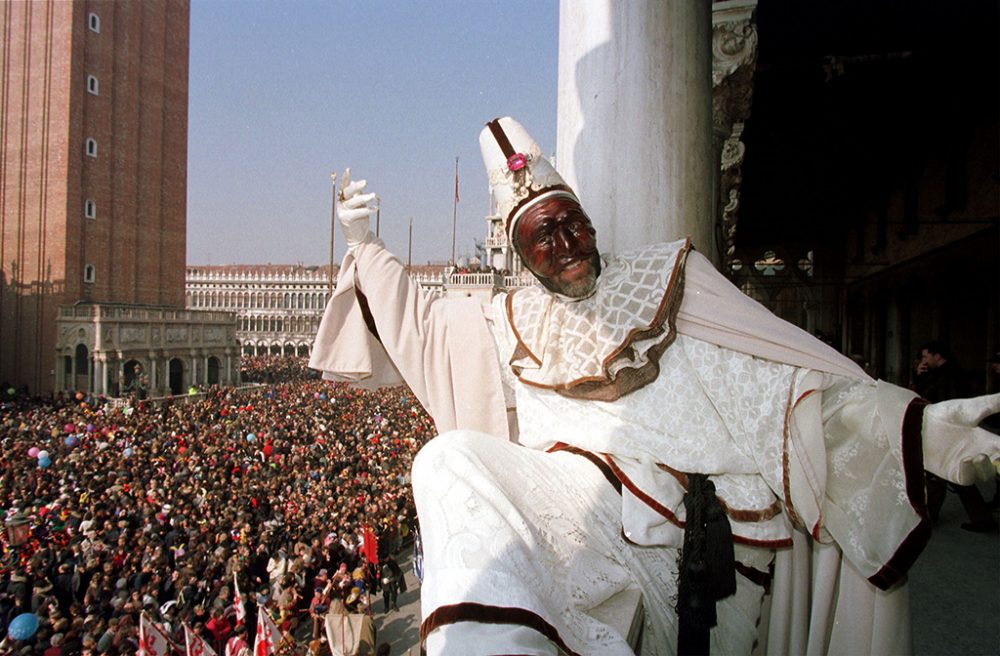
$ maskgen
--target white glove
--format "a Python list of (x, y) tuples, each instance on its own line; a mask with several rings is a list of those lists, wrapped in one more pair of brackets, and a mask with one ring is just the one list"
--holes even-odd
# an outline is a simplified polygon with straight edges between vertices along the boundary
[(923, 444), (924, 466), (926, 470), (949, 481), (962, 485), (971, 485), (977, 480), (990, 480), (997, 472), (993, 462), (1000, 459), (1000, 436), (977, 427), (985, 417), (1000, 411), (1000, 393), (964, 399), (957, 399), (930, 404), (925, 409), (923, 419)]
[(342, 185), (336, 205), (337, 215), (344, 234), (349, 251), (354, 252), (359, 244), (364, 242), (369, 232), (370, 216), (373, 210), (368, 204), (375, 198), (375, 193), (361, 194), (368, 183), (364, 180), (350, 182), (350, 168), (343, 174)]

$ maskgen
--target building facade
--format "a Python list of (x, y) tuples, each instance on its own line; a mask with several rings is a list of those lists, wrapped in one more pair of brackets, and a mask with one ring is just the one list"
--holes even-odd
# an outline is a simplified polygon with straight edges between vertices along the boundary
[[(101, 335), (125, 333), (134, 326), (114, 325), (123, 306), (168, 313), (183, 309), (186, 247), (186, 206), (189, 0), (117, 2), (110, 0), (74, 0), (65, 2), (14, 2), (2, 4), (3, 44), (2, 215), (0, 251), (0, 380), (35, 391), (78, 388), (78, 382), (88, 382), (84, 391), (109, 390), (125, 372), (96, 376), (95, 371), (110, 362), (122, 362), (118, 348), (107, 350)], [(190, 354), (184, 364), (187, 377), (197, 370)], [(66, 375), (66, 359), (78, 364)], [(157, 344), (142, 343), (146, 356)], [(205, 326), (215, 326), (215, 317), (207, 317)], [(213, 356), (225, 359), (224, 349)]]
[(190, 266), (186, 269), (185, 303), (188, 309), (233, 313), (236, 337), (242, 353), (248, 355), (267, 355), (308, 356), (331, 291), (335, 287), (336, 279), (329, 266), (277, 265), (252, 265)]

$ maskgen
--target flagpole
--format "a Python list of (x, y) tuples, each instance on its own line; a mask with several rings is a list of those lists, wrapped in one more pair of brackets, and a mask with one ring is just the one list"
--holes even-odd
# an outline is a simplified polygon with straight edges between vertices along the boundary
[(457, 224), (457, 204), (459, 199), (458, 190), (458, 163), (459, 159), (457, 155), (455, 158), (455, 192), (453, 206), (453, 222), (451, 258), (450, 264), (455, 265), (456, 230)]
[(380, 197), (376, 196), (376, 237), (380, 237), (380, 205), (381, 201)]
[(331, 191), (332, 195), (331, 210), (330, 239), (329, 277), (328, 290), (328, 298), (332, 295), (333, 291), (334, 269), (334, 229), (336, 220), (335, 218), (336, 196), (336, 179), (337, 175), (334, 171), (331, 175)]
[(412, 268), (412, 234), (413, 218), (411, 215), (409, 218), (409, 226), (408, 247), (407, 268), (407, 272), (410, 272)]

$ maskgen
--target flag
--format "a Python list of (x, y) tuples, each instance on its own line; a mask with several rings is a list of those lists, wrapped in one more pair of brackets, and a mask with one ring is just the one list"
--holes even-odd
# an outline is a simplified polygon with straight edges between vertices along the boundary
[(186, 652), (186, 656), (216, 656), (216, 652), (199, 636), (193, 632), (187, 624), (184, 624)]
[(455, 169), (455, 203), (458, 203), (460, 199), (459, 196), (459, 188), (458, 165), (458, 159), (456, 156)]
[(363, 553), (368, 562), (378, 564), (378, 542), (374, 533), (370, 527), (366, 527), (363, 534)]
[(162, 629), (158, 627), (143, 613), (140, 618), (139, 633), (139, 647), (137, 652), (137, 656), (168, 656), (171, 652), (171, 642)]
[(235, 614), (237, 622), (237, 627), (245, 622), (246, 614), (246, 608), (238, 584), (236, 572), (233, 572), (234, 582), (234, 599), (233, 603), (235, 608)]
[(281, 635), (279, 630), (267, 612), (263, 607), (259, 609), (254, 649), (254, 656), (271, 656), (276, 653), (277, 648), (281, 641)]

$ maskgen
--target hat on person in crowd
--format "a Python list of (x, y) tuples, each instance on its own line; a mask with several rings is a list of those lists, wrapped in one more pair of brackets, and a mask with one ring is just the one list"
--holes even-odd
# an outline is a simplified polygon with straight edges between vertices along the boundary
[(564, 196), (578, 201), (578, 197), (542, 153), (541, 149), (520, 123), (508, 116), (488, 122), (480, 134), (480, 147), (491, 190), (497, 205), (497, 212), (504, 220), (508, 239), (512, 237), (515, 224), (527, 209), (541, 200), (556, 196)]

